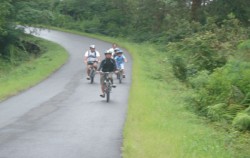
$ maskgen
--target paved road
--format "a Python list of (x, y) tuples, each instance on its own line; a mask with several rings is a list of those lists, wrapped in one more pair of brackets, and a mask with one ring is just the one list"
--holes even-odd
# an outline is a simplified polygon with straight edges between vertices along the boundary
[(128, 70), (127, 72), (128, 76), (121, 85), (116, 81), (118, 87), (112, 91), (110, 103), (106, 103), (105, 100), (99, 97), (100, 90), (99, 83), (99, 75), (96, 79), (96, 83), (91, 84), (84, 78), (85, 67), (82, 61), (84, 52), (90, 44), (95, 44), (100, 52), (111, 47), (110, 43), (103, 42), (98, 40), (56, 31), (49, 31), (45, 30), (40, 32), (40, 37), (59, 43), (69, 52), (70, 57), (67, 63), (59, 70), (44, 81), (36, 86), (20, 94), (0, 103), (0, 158), (117, 158), (121, 157), (122, 135), (122, 130), (124, 125), (127, 108), (127, 103), (131, 79), (131, 59), (129, 54), (125, 54), (130, 62), (126, 66)]

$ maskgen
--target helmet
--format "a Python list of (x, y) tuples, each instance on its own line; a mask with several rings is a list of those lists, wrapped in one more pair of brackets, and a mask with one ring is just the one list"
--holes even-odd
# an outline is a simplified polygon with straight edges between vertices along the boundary
[(95, 48), (95, 45), (90, 45), (90, 48)]
[(119, 48), (115, 48), (114, 51), (116, 52), (120, 50)]
[(120, 49), (116, 52), (122, 54), (124, 52)]
[(112, 52), (108, 50), (106, 51), (104, 51), (105, 56), (107, 54), (112, 54)]

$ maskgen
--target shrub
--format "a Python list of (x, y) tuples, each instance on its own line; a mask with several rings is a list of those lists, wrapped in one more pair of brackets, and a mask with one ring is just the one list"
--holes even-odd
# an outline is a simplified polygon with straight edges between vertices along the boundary
[[(170, 58), (174, 61), (178, 58), (182, 63), (177, 62), (172, 62), (175, 74), (182, 74), (187, 77), (186, 79), (195, 75), (200, 71), (208, 70), (211, 73), (216, 69), (225, 65), (230, 57), (235, 54), (237, 46), (241, 41), (247, 39), (247, 30), (241, 27), (239, 21), (232, 16), (229, 16), (228, 20), (224, 20), (222, 24), (218, 26), (214, 24), (214, 20), (210, 18), (205, 26), (202, 27), (204, 28), (200, 31), (187, 38), (184, 38), (182, 41), (168, 44), (167, 48), (170, 54)], [(185, 74), (184, 75), (182, 69), (186, 69)], [(180, 75), (177, 75), (177, 77), (183, 80), (183, 78), (180, 78)]]
[(250, 114), (250, 105), (244, 112), (248, 114), (249, 116)]
[(212, 106), (208, 106), (208, 110), (207, 114), (208, 116), (211, 120), (217, 121), (222, 119), (224, 114), (224, 109), (226, 109), (227, 105), (228, 104), (222, 103), (218, 104)]
[(99, 31), (98, 25), (99, 27), (100, 25), (100, 20), (96, 17), (95, 16), (92, 20), (88, 21), (84, 21), (84, 26), (85, 32), (92, 33), (98, 33)]
[(206, 116), (214, 121), (225, 120), (231, 122), (235, 117), (237, 113), (244, 111), (250, 104), (250, 63), (246, 62), (242, 62), (235, 60), (230, 60), (225, 66), (221, 68), (215, 69), (213, 73), (209, 73), (208, 71), (203, 71), (199, 72), (195, 75), (193, 77), (189, 77), (188, 82), (194, 90), (195, 94), (191, 98), (191, 105), (201, 114)]
[(250, 50), (250, 40), (246, 40), (248, 41), (245, 41), (239, 44), (237, 54), (236, 52), (235, 57), (239, 60), (243, 61), (250, 62), (250, 52), (249, 54)]
[(233, 125), (236, 129), (244, 131), (245, 130), (250, 130), (250, 115), (246, 113), (239, 113), (235, 118), (233, 121)]

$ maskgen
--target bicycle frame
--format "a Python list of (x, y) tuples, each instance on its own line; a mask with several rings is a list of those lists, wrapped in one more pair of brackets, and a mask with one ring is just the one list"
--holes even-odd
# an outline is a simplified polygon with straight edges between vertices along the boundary
[(94, 62), (90, 62), (92, 63), (89, 63), (90, 67), (89, 70), (90, 68), (90, 79), (91, 85), (94, 81), (94, 77), (95, 77), (96, 70), (93, 65), (94, 65)]
[(106, 101), (109, 102), (110, 98), (110, 93), (112, 89), (112, 85), (111, 81), (109, 77), (109, 74), (112, 72), (102, 72), (102, 73), (104, 76), (104, 92), (106, 95)]
[(119, 83), (122, 83), (123, 73), (123, 69), (119, 69), (117, 74), (117, 78), (119, 81)]

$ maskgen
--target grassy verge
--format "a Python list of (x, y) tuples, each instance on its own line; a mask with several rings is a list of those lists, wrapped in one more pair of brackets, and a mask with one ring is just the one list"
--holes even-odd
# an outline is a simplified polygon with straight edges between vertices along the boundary
[(248, 148), (237, 149), (232, 142), (232, 135), (228, 135), (228, 133), (221, 130), (217, 130), (209, 123), (187, 110), (184, 98), (188, 96), (192, 93), (187, 89), (173, 77), (171, 68), (164, 52), (160, 52), (153, 46), (149, 44), (136, 44), (120, 39), (116, 39), (95, 35), (91, 35), (74, 31), (59, 29), (59, 30), (101, 39), (110, 42), (115, 42), (129, 51), (133, 57), (133, 79), (129, 101), (129, 106), (127, 119), (124, 130), (123, 155), (124, 158), (205, 158), (216, 158), (245, 157), (249, 156), (246, 154), (241, 154), (239, 150), (244, 150)]
[(67, 51), (57, 44), (44, 40), (40, 39), (42, 40), (39, 40), (39, 45), (45, 48), (46, 48), (46, 52), (42, 54), (39, 58), (34, 59), (28, 62), (24, 63), (17, 67), (13, 68), (11, 68), (9, 72), (3, 72), (1, 73), (0, 82), (0, 100), (3, 100), (8, 97), (17, 94), (17, 93), (26, 89), (36, 84), (46, 78), (65, 63), (68, 57)]
[(188, 90), (177, 81), (176, 81), (171, 72), (170, 65), (167, 61), (163, 62), (162, 61), (165, 55), (160, 54), (153, 46), (145, 45), (130, 45), (130, 51), (133, 52), (134, 62), (133, 74), (137, 77), (133, 77), (133, 83), (130, 96), (128, 115), (124, 133), (124, 144), (123, 151), (124, 158), (137, 158), (141, 157), (150, 158), (183, 158), (200, 157), (204, 158), (225, 157), (231, 157), (231, 153), (228, 152), (225, 147), (226, 136), (207, 126), (202, 120), (186, 110), (184, 100), (182, 99), (184, 95), (188, 95)]

